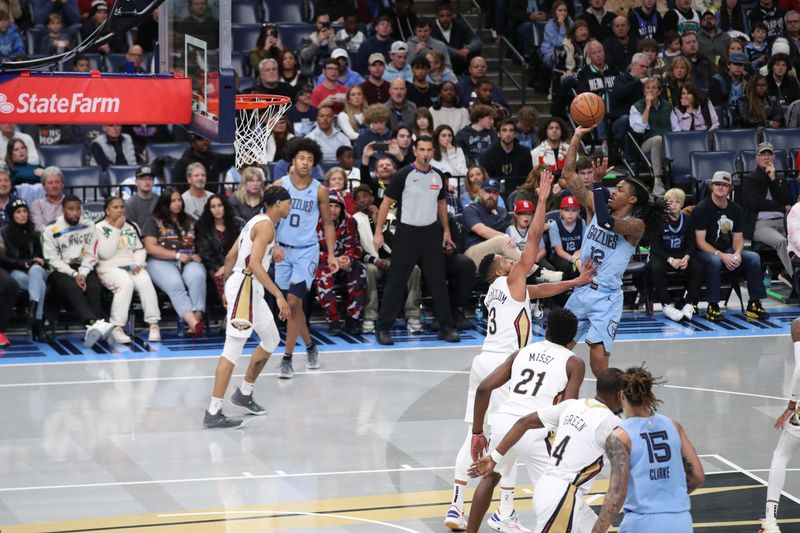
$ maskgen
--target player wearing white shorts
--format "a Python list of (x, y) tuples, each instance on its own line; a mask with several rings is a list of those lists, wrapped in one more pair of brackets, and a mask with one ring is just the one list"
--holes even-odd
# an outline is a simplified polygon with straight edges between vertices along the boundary
[[(483, 303), (487, 309), (487, 334), (480, 354), (472, 360), (466, 406), (465, 421), (471, 425), (476, 391), (482, 380), (507, 359), (510, 354), (527, 345), (531, 334), (530, 299), (546, 298), (591, 281), (593, 270), (588, 264), (577, 279), (563, 282), (526, 286), (526, 276), (533, 268), (538, 252), (538, 247), (544, 228), (546, 204), (553, 178), (549, 170), (544, 170), (541, 177), (540, 188), (542, 192), (521, 258), (516, 262), (498, 255), (491, 254), (484, 257), (480, 264), (479, 274), (491, 284)], [(468, 469), (472, 461), (470, 450), (473, 437), (470, 427), (456, 458), (453, 500), (444, 520), (445, 525), (454, 530), (465, 530), (468, 518), (464, 515), (464, 492), (468, 479)], [(518, 523), (513, 506), (513, 496), (516, 474), (514, 469), (501, 483), (501, 508), (490, 517), (488, 525), (497, 531), (510, 532), (528, 531)], [(494, 391), (488, 410), (487, 419), (491, 425), (492, 414), (504, 400), (507, 394), (503, 388)], [(484, 437), (482, 432), (474, 437), (478, 439)]]
[(620, 392), (622, 388), (621, 370), (609, 367), (598, 376), (596, 398), (566, 400), (554, 406), (544, 408), (520, 418), (510, 429), (492, 452), (477, 463), (473, 473), (485, 475), (493, 470), (500, 471), (509, 465), (509, 454), (532, 433), (543, 429), (556, 431), (555, 443), (551, 452), (551, 463), (536, 484), (533, 496), (533, 504), (536, 515), (535, 533), (582, 533), (591, 531), (597, 517), (584, 499), (593, 479), (602, 470), (604, 449), (607, 438), (621, 421), (615, 413), (621, 410)]
[(762, 519), (762, 525), (758, 533), (780, 533), (777, 517), (780, 495), (785, 482), (785, 474), (789, 459), (794, 455), (800, 445), (800, 415), (798, 409), (798, 397), (800, 397), (800, 318), (795, 318), (792, 323), (791, 330), (794, 352), (794, 367), (789, 366), (786, 370), (787, 378), (791, 377), (791, 382), (785, 385), (784, 395), (789, 394), (790, 399), (785, 410), (778, 418), (775, 424), (775, 429), (782, 429), (782, 433), (773, 454), (769, 472), (765, 518)]
[[(501, 441), (519, 419), (533, 412), (557, 404), (563, 399), (576, 399), (585, 375), (585, 363), (571, 351), (577, 329), (577, 320), (573, 313), (566, 309), (556, 308), (549, 313), (545, 340), (526, 346), (513, 354), (487, 377), (483, 380), (476, 393), (473, 421), (473, 433), (480, 433), (489, 404), (491, 392), (502, 387), (509, 389), (507, 398), (499, 405), (491, 423), (491, 438), (496, 442)], [(508, 450), (497, 474), (484, 477), (475, 491), (468, 523), (467, 531), (477, 532), (490, 502), (493, 491), (502, 475), (507, 475), (516, 468), (516, 463), (519, 459), (526, 465), (531, 481), (535, 484), (550, 462), (550, 444), (547, 429), (528, 432), (512, 449)], [(471, 452), (476, 461), (486, 449), (486, 439), (473, 439)]]
[(246, 341), (254, 331), (259, 335), (260, 343), (253, 353), (246, 373), (242, 382), (230, 398), (232, 403), (255, 415), (266, 415), (266, 410), (254, 401), (252, 386), (280, 340), (274, 318), (264, 298), (265, 289), (276, 298), (281, 320), (290, 315), (289, 307), (282, 293), (268, 275), (276, 234), (275, 228), (279, 220), (288, 216), (291, 208), (291, 196), (284, 187), (274, 186), (265, 191), (264, 200), (268, 213), (250, 218), (225, 260), (225, 298), (227, 302), (227, 315), (226, 338), (222, 354), (217, 365), (212, 396), (209, 408), (204, 417), (204, 427), (209, 428), (239, 428), (244, 421), (226, 417), (222, 412), (222, 404), (237, 358), (241, 356)]

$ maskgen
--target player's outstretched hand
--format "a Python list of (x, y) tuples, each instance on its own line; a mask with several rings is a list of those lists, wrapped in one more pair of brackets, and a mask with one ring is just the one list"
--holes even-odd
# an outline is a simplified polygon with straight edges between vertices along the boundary
[(574, 135), (579, 137), (580, 138), (581, 138), (587, 134), (593, 132), (591, 131), (595, 129), (596, 125), (595, 126), (589, 127), (577, 126), (574, 132)]
[(776, 429), (781, 430), (783, 429), (787, 420), (795, 413), (795, 409), (791, 408), (792, 407), (787, 407), (781, 415), (779, 416), (774, 425)]
[(474, 462), (481, 458), (484, 454), (488, 446), (488, 442), (484, 434), (480, 433), (481, 434), (473, 434), (471, 442), (471, 457)]
[(554, 176), (550, 168), (544, 168), (541, 172), (540, 176), (539, 193), (539, 198), (542, 199), (542, 198), (546, 200), (551, 195), (552, 189), (552, 185)]
[(599, 184), (605, 176), (615, 168), (614, 166), (609, 166), (607, 157), (598, 158), (592, 161), (592, 166), (594, 170), (594, 181)]
[(478, 460), (472, 464), (468, 471), (469, 476), (473, 478), (489, 475), (493, 470), (496, 464), (490, 456), (486, 456)]
[(285, 298), (284, 298), (282, 294), (279, 298), (276, 298), (279, 311), (279, 318), (284, 321), (288, 320), (291, 315), (291, 311), (289, 306)]
[(580, 271), (580, 275), (576, 278), (576, 282), (578, 286), (585, 285), (591, 283), (596, 271), (596, 266), (594, 262), (590, 259), (585, 265), (583, 265)]

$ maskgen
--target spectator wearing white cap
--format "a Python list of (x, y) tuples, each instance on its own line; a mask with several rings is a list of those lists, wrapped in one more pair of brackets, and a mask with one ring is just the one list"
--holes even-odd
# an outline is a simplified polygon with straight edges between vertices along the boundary
[[(342, 48), (337, 48), (331, 53), (330, 58), (336, 60), (339, 66), (339, 75), (337, 79), (338, 82), (347, 87), (363, 83), (365, 80), (363, 76), (349, 68), (349, 56), (347, 51)], [(318, 85), (323, 83), (325, 78), (325, 73), (323, 72), (318, 77), (316, 83)]]
[(390, 82), (399, 77), (408, 82), (413, 81), (413, 75), (410, 67), (407, 61), (408, 57), (408, 47), (405, 42), (399, 41), (395, 41), (391, 46), (389, 56), (391, 58), (384, 71), (383, 79)]

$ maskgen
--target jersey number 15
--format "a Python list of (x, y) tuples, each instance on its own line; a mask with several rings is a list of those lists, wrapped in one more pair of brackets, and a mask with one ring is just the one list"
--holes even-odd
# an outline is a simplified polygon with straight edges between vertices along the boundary
[(649, 461), (651, 463), (661, 463), (670, 461), (671, 457), (671, 450), (668, 443), (668, 435), (666, 431), (656, 431), (658, 432), (642, 433), (639, 435), (646, 442)]

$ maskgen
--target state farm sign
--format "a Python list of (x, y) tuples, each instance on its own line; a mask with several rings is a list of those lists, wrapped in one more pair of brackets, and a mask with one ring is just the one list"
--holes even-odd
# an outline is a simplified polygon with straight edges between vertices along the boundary
[(16, 123), (137, 124), (188, 124), (191, 120), (192, 93), (190, 79), (181, 77), (110, 74), (101, 76), (97, 71), (89, 74), (60, 73), (56, 74), (27, 73), (0, 76), (0, 121)]

